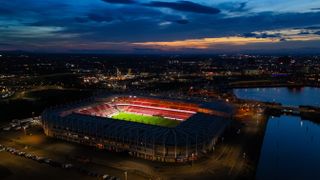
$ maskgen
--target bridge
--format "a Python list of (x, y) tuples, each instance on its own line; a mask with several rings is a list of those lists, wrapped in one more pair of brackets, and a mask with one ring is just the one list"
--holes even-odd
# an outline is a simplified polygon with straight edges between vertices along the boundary
[(276, 103), (262, 102), (251, 100), (240, 100), (240, 101), (252, 104), (258, 104), (262, 107), (266, 109), (265, 110), (268, 115), (279, 116), (284, 115), (282, 114), (288, 115), (299, 116), (303, 119), (306, 119), (315, 121), (320, 122), (320, 107), (308, 106), (289, 106), (283, 105), (280, 103)]

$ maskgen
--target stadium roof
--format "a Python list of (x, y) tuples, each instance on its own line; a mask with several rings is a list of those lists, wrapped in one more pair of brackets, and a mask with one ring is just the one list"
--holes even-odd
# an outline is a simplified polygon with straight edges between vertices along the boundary
[[(214, 137), (219, 135), (231, 121), (229, 118), (201, 113), (197, 113), (175, 127), (165, 127), (153, 125), (139, 123), (128, 121), (117, 120), (112, 118), (92, 116), (83, 114), (79, 114), (72, 112), (64, 117), (58, 116), (61, 112), (75, 108), (85, 106), (96, 103), (96, 99), (90, 99), (90, 100), (72, 104), (65, 106), (53, 108), (48, 110), (43, 113), (43, 116), (50, 116), (51, 118), (62, 119), (66, 126), (79, 126), (78, 128), (88, 127), (87, 133), (95, 132), (105, 137), (121, 140), (136, 141), (141, 143), (146, 142), (152, 142), (160, 145), (164, 144), (174, 146), (174, 145), (181, 146), (189, 145), (209, 141)], [(201, 107), (208, 108), (224, 112), (229, 114), (233, 112), (233, 108), (229, 105), (222, 102), (218, 102), (202, 103)], [(78, 124), (72, 124), (73, 120), (77, 120)]]

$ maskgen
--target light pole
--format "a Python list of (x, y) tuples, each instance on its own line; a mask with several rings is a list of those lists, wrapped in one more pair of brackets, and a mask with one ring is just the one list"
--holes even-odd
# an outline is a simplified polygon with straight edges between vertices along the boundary
[(194, 153), (192, 153), (192, 162), (191, 166), (193, 166), (194, 160)]
[(27, 135), (26, 128), (25, 127), (22, 128), (24, 132), (25, 137)]
[(127, 171), (124, 172), (125, 178), (125, 180), (127, 180)]

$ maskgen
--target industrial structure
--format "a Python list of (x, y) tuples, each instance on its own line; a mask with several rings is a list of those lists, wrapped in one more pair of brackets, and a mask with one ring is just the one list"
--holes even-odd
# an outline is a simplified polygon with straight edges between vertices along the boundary
[(230, 123), (233, 108), (224, 102), (213, 102), (207, 103), (183, 102), (176, 100), (170, 100), (162, 98), (129, 96), (129, 95), (116, 95), (107, 97), (95, 97), (88, 100), (67, 105), (50, 108), (44, 111), (42, 115), (42, 122), (44, 131), (47, 136), (92, 146), (102, 149), (119, 152), (128, 152), (130, 155), (146, 159), (168, 162), (185, 162), (194, 160), (211, 151), (212, 151), (218, 139)]

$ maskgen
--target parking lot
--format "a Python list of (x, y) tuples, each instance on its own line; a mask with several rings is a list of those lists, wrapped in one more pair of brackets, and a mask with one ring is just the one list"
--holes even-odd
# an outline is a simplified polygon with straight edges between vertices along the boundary
[[(96, 165), (91, 162), (91, 156), (77, 155), (78, 148), (73, 147), (73, 145), (51, 139), (44, 136), (39, 121), (29, 119), (28, 122), (24, 121), (22, 123), (15, 120), (10, 123), (2, 125), (0, 132), (0, 159), (1, 157), (0, 166), (1, 178), (15, 179), (19, 179), (23, 177), (43, 177), (47, 178), (48, 174), (53, 174), (48, 178), (57, 179), (57, 177), (64, 179), (76, 178), (87, 179), (108, 179), (113, 180), (120, 179), (120, 176), (124, 176), (125, 171), (115, 169)], [(60, 176), (65, 173), (67, 174), (64, 176)], [(22, 126), (28, 126), (25, 128)]]

